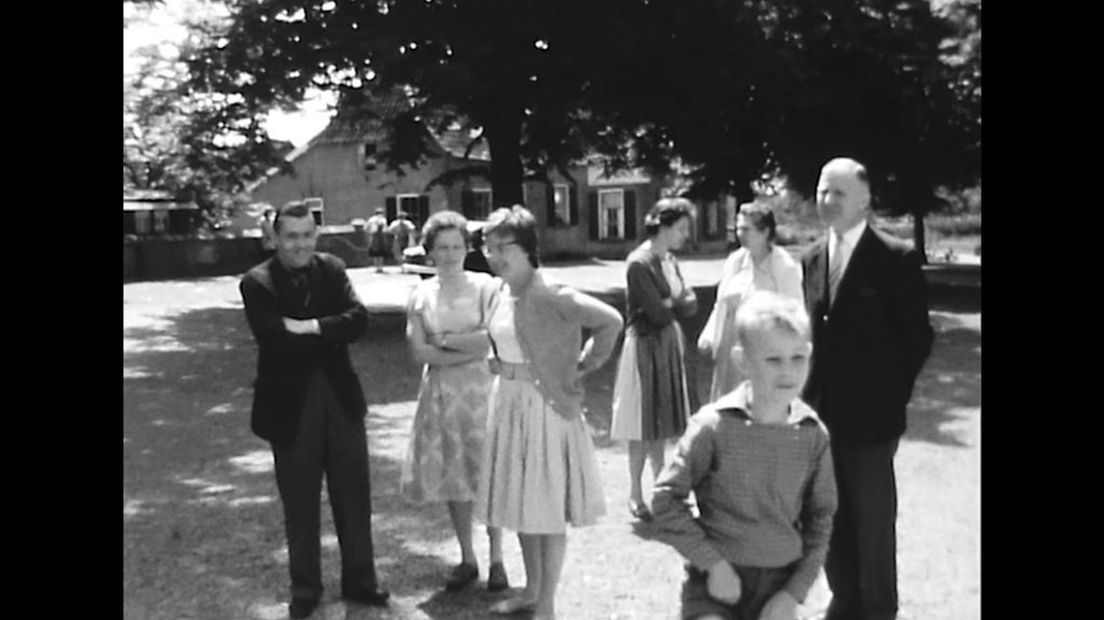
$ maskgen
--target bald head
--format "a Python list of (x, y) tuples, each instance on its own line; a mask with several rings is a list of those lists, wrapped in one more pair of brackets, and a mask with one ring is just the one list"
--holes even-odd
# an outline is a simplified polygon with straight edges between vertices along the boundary
[(866, 169), (861, 163), (849, 158), (835, 158), (826, 163), (822, 169), (818, 182), (816, 196), (818, 212), (823, 222), (840, 234), (846, 232), (865, 219), (869, 213), (870, 199), (869, 181)]

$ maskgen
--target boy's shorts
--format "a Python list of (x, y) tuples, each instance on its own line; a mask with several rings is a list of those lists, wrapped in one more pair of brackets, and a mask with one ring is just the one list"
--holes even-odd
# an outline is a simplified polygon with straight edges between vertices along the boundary
[(707, 583), (708, 574), (691, 565), (686, 565), (687, 577), (683, 584), (681, 595), (681, 616), (683, 620), (690, 620), (712, 614), (731, 620), (757, 620), (763, 608), (772, 595), (781, 590), (794, 571), (793, 565), (778, 568), (746, 567), (732, 564), (741, 582), (741, 595), (739, 601), (733, 606), (716, 600), (708, 594)]

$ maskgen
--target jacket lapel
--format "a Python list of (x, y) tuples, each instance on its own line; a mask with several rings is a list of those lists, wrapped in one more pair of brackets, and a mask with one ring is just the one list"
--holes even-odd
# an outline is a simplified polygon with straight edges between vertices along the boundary
[(812, 312), (818, 315), (826, 314), (827, 310), (828, 296), (827, 241), (826, 239), (819, 242), (812, 250), (808, 257), (806, 278), (808, 278), (807, 291), (807, 297)]
[(837, 301), (845, 301), (852, 293), (861, 277), (861, 273), (872, 259), (872, 255), (877, 239), (870, 224), (868, 222), (866, 227), (859, 239), (844, 272), (837, 291), (838, 300), (832, 301), (832, 310), (838, 306)]

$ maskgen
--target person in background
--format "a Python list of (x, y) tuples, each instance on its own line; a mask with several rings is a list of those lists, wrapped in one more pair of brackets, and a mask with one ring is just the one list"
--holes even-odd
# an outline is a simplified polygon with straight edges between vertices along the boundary
[(399, 211), (396, 218), (387, 229), (392, 239), (392, 253), (397, 264), (401, 264), (403, 250), (412, 244), (415, 231), (415, 226), (404, 211)]
[(666, 198), (656, 203), (645, 219), (646, 240), (627, 257), (626, 320), (625, 337), (615, 382), (610, 433), (611, 440), (628, 440), (628, 460), (630, 479), (629, 511), (637, 520), (650, 521), (651, 515), (644, 500), (641, 480), (646, 459), (650, 460), (654, 479), (664, 467), (665, 441), (679, 437), (692, 410), (685, 361), (685, 345), (683, 333), (677, 319), (693, 316), (697, 310), (697, 299), (692, 289), (685, 284), (671, 250), (680, 248), (689, 236), (692, 206), (685, 198)]
[(483, 228), (478, 228), (471, 234), (471, 248), (465, 258), (463, 268), (468, 271), (484, 273), (493, 275), (493, 272), (486, 257), (483, 252)]
[(697, 342), (699, 351), (714, 362), (709, 400), (715, 401), (741, 383), (743, 377), (731, 361), (730, 350), (736, 345), (734, 316), (741, 302), (756, 290), (772, 291), (803, 302), (800, 265), (788, 252), (774, 243), (777, 237), (775, 217), (767, 204), (752, 202), (741, 205), (736, 220), (736, 231), (741, 247), (728, 256), (722, 267), (715, 303)]
[(377, 208), (366, 223), (365, 230), (368, 237), (368, 252), (377, 273), (382, 273), (385, 259), (392, 254), (388, 243), (387, 222), (383, 208)]
[(276, 212), (271, 206), (266, 206), (259, 221), (259, 225), (261, 230), (261, 244), (263, 257), (267, 259), (272, 257), (276, 252), (277, 242), (273, 224)]

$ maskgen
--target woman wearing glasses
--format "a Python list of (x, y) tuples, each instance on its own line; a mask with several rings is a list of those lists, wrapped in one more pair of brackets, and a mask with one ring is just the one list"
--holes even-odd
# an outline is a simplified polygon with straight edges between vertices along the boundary
[[(531, 609), (534, 620), (554, 619), (554, 599), (566, 551), (566, 525), (589, 526), (605, 513), (605, 501), (592, 442), (583, 413), (583, 375), (598, 368), (611, 354), (623, 323), (619, 313), (605, 303), (568, 287), (546, 283), (539, 269), (536, 219), (522, 206), (494, 211), (484, 229), (484, 251), (499, 280), (491, 296), (488, 325), (493, 351), (492, 369), (498, 375), (492, 392), (486, 454), (476, 512), (488, 525), (517, 530), (528, 579), (521, 594), (494, 604), (490, 611), (503, 615)], [(589, 329), (590, 339), (582, 342), (582, 328)]]

